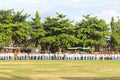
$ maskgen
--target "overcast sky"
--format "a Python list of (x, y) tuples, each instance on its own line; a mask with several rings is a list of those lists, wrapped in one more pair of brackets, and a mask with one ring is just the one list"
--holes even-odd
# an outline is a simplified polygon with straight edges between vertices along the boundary
[(32, 18), (33, 16), (34, 18), (35, 11), (38, 10), (43, 20), (44, 17), (51, 16), (55, 16), (56, 14), (56, 12), (63, 13), (67, 15), (67, 17), (76, 21), (80, 21), (82, 17), (82, 15), (85, 15), (90, 14), (94, 16), (99, 16), (97, 17), (105, 19), (108, 24), (112, 16), (113, 16), (117, 19), (118, 16), (120, 16), (120, 0), (0, 0), (0, 9), (15, 9), (17, 11), (23, 10), (23, 8), (25, 13), (30, 13)]

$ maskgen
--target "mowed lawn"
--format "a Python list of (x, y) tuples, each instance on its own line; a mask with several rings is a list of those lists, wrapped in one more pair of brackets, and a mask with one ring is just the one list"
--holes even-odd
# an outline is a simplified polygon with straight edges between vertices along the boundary
[[(77, 60), (79, 61), (71, 60), (38, 60), (16, 60), (10, 61), (0, 60), (0, 80), (120, 80), (120, 61), (112, 61), (108, 60), (104, 61), (94, 60), (96, 61), (91, 61)], [(108, 79), (103, 79), (106, 78)]]

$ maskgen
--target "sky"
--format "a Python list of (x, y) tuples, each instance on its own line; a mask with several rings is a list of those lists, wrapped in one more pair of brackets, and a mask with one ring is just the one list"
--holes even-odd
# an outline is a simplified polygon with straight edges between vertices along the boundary
[(56, 16), (56, 12), (61, 13), (63, 13), (67, 15), (67, 17), (73, 20), (75, 20), (75, 22), (79, 22), (83, 17), (81, 16), (89, 14), (93, 16), (98, 16), (98, 18), (103, 19), (108, 23), (110, 22), (112, 16), (117, 20), (120, 15), (120, 0), (0, 0), (0, 9), (4, 9), (5, 10), (10, 9), (14, 9), (16, 11), (20, 11), (24, 9), (24, 13), (28, 13), (32, 15), (30, 17), (36, 17), (34, 16), (36, 11), (38, 10), (40, 15), (43, 21), (45, 17), (52, 16)]

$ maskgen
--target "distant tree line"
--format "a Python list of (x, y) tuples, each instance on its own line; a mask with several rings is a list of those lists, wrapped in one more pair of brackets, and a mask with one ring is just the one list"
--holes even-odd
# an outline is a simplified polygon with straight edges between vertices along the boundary
[[(95, 50), (99, 51), (101, 49), (108, 46), (108, 40), (109, 42), (109, 46), (111, 46), (113, 48), (120, 48), (120, 21), (119, 17), (117, 22), (114, 21), (114, 17), (111, 18), (111, 22), (112, 23), (108, 24), (104, 21), (106, 20), (100, 19), (96, 16), (94, 17), (90, 15), (84, 15), (82, 20), (78, 22), (74, 22), (74, 21), (66, 17), (66, 15), (58, 13), (56, 13), (56, 17), (47, 16), (42, 23), (41, 18), (38, 11), (36, 11), (35, 17), (30, 21), (25, 20), (29, 17), (30, 17), (30, 14), (26, 13), (27, 14), (23, 14), (23, 10), (21, 11), (14, 11), (14, 9), (11, 9), (7, 10), (0, 10), (0, 47), (7, 46), (19, 45), (21, 47), (38, 48), (44, 51), (50, 51), (54, 52), (59, 51), (65, 52), (67, 48), (72, 47), (78, 46), (83, 47), (88, 47), (88, 46)], [(105, 38), (109, 36), (109, 40)]]

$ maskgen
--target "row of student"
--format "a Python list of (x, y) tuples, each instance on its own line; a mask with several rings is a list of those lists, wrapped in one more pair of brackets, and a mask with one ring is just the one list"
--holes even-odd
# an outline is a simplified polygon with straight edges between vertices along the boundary
[(0, 56), (0, 60), (16, 60), (14, 59), (21, 60), (120, 60), (120, 54), (67, 54), (69, 53), (61, 54), (52, 54), (54, 53), (47, 54), (49, 53), (42, 54), (38, 53), (40, 54), (34, 54), (30, 53), (32, 54), (23, 53), (15, 54), (11, 53), (5, 54), (6, 53), (1, 53)]
[(61, 54), (51, 54), (53, 53), (49, 54), (45, 53), (46, 54), (29, 54), (29, 59), (34, 60), (107, 60), (105, 59), (110, 60), (120, 60), (120, 54), (104, 54), (106, 55), (102, 54), (67, 54), (69, 53)]
[(14, 60), (14, 54), (13, 53), (9, 53), (7, 54), (1, 53), (0, 56), (0, 60)]

